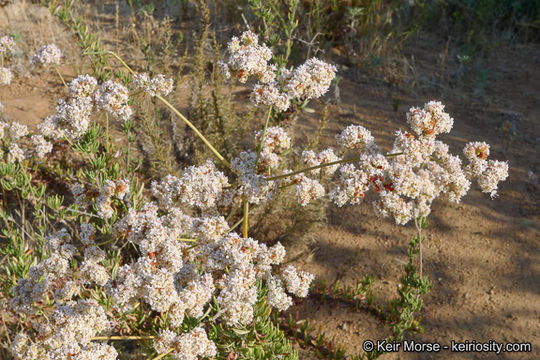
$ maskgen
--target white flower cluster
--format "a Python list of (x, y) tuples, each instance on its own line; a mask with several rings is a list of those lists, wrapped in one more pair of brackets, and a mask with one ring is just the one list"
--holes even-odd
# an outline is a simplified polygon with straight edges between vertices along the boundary
[(10, 127), (9, 131), (12, 141), (16, 141), (25, 136), (29, 134), (29, 132), (27, 126), (16, 122), (13, 122)]
[(285, 151), (289, 149), (291, 144), (291, 138), (283, 128), (276, 126), (272, 126), (267, 128), (263, 138), (263, 131), (256, 132), (255, 136), (255, 140), (260, 146), (258, 155), (252, 151), (245, 151), (240, 153), (238, 157), (231, 162), (231, 168), (238, 176), (239, 188), (231, 190), (230, 194), (240, 196), (245, 196), (248, 202), (256, 204), (267, 201), (272, 198), (273, 193), (276, 189), (277, 182), (272, 181), (267, 181), (264, 176), (278, 168), (282, 160), (280, 156)]
[[(119, 270), (118, 276), (114, 281), (107, 284), (107, 291), (120, 311), (128, 310), (141, 299), (157, 312), (169, 311), (172, 327), (177, 328), (181, 325), (185, 314), (196, 317), (202, 316), (209, 301), (214, 295), (219, 303), (223, 319), (229, 324), (247, 324), (253, 320), (253, 307), (257, 299), (256, 281), (268, 278), (271, 274), (272, 266), (280, 263), (284, 257), (284, 249), (279, 243), (270, 249), (250, 238), (242, 238), (233, 233), (228, 233), (229, 227), (222, 216), (205, 216), (194, 218), (186, 215), (178, 208), (169, 208), (167, 214), (159, 216), (157, 205), (150, 203), (138, 212), (131, 210), (116, 226), (116, 233), (126, 235), (126, 240), (136, 244), (142, 256), (130, 264), (123, 265)], [(195, 239), (196, 248), (190, 244), (178, 240), (180, 236)]]
[(219, 63), (226, 78), (230, 78), (232, 73), (241, 83), (245, 83), (249, 77), (254, 76), (263, 83), (268, 83), (274, 79), (275, 75), (275, 68), (268, 65), (268, 61), (272, 58), (272, 51), (264, 44), (259, 44), (257, 35), (250, 31), (246, 31), (239, 37), (233, 37), (228, 45), (229, 58), (226, 63)]
[(134, 76), (134, 88), (137, 90), (142, 90), (152, 97), (157, 96), (155, 95), (166, 96), (172, 91), (174, 83), (173, 79), (166, 79), (164, 75), (160, 74), (151, 79), (147, 74), (138, 74)]
[(65, 137), (71, 140), (76, 140), (86, 133), (90, 123), (90, 119), (94, 106), (92, 98), (98, 81), (89, 75), (80, 75), (71, 81), (68, 85), (68, 99), (59, 99), (56, 109), (56, 114), (48, 117), (44, 121), (37, 126), (42, 135), (56, 139), (61, 139)]
[(449, 115), (450, 114), (444, 112), (444, 106), (441, 102), (435, 101), (430, 101), (424, 105), (424, 109), (417, 108), (415, 107), (411, 108), (407, 114), (407, 122), (414, 133), (419, 136), (424, 135), (428, 135), (435, 136), (444, 133), (450, 132), (454, 121)]
[(4, 59), (14, 54), (15, 48), (15, 42), (12, 36), (7, 35), (0, 38), (0, 54)]
[(0, 56), (2, 59), (2, 63), (0, 66), (0, 85), (7, 85), (11, 84), (12, 79), (13, 75), (11, 70), (9, 68), (3, 67), (4, 59), (8, 58), (14, 54), (15, 48), (15, 43), (14, 39), (10, 36), (7, 35), (0, 38)]
[(95, 100), (98, 107), (108, 112), (118, 119), (125, 121), (132, 117), (133, 111), (129, 103), (129, 93), (127, 88), (120, 83), (109, 80), (104, 83), (101, 86), (95, 93)]
[(202, 210), (207, 210), (216, 207), (218, 201), (222, 196), (224, 187), (228, 186), (228, 180), (224, 174), (216, 169), (215, 165), (209, 159), (203, 166), (191, 166), (185, 169), (183, 175), (179, 178), (169, 175), (163, 178), (160, 182), (152, 181), (152, 194), (157, 198), (159, 203), (162, 208), (168, 208), (174, 205), (184, 205), (198, 208)]
[(178, 335), (172, 331), (168, 330), (163, 331), (154, 341), (154, 347), (159, 354), (163, 354), (169, 352), (169, 350), (174, 349), (170, 354), (173, 358), (181, 360), (196, 360), (200, 357), (210, 358), (217, 355), (217, 350), (216, 345), (208, 339), (206, 332), (202, 327), (196, 327), (188, 333)]
[[(100, 286), (104, 286), (108, 282), (110, 278), (109, 274), (104, 266), (99, 263), (105, 260), (105, 252), (96, 246), (92, 246), (85, 249), (84, 255), (84, 259), (80, 266), (80, 280), (83, 285), (91, 285), (95, 284)], [(68, 294), (76, 293), (76, 289), (69, 288)]]
[(272, 181), (267, 181), (264, 175), (257, 172), (259, 165), (277, 167), (279, 159), (271, 152), (265, 153), (261, 153), (259, 164), (256, 165), (257, 153), (250, 151), (242, 151), (231, 163), (231, 168), (238, 176), (238, 188), (232, 191), (230, 197), (233, 198), (237, 195), (245, 196), (248, 202), (255, 204), (263, 203), (272, 198), (273, 193), (276, 189), (276, 183)]
[(53, 144), (47, 141), (43, 136), (44, 135), (37, 134), (31, 136), (31, 140), (35, 153), (38, 158), (44, 158), (46, 154), (50, 153), (52, 151), (53, 145)]
[(69, 262), (78, 251), (71, 242), (71, 236), (67, 230), (63, 228), (55, 234), (46, 238), (46, 249), (50, 251), (50, 256), (36, 265), (31, 267), (29, 273), (29, 278), (24, 278), (19, 280), (13, 291), (15, 295), (10, 301), (10, 306), (16, 311), (27, 314), (34, 314), (35, 309), (32, 305), (39, 300), (47, 293), (56, 290), (55, 298), (64, 300), (61, 302), (70, 301), (72, 298), (67, 296), (68, 292), (74, 295), (79, 291), (76, 289), (68, 291), (61, 288), (72, 287), (73, 284), (64, 283), (64, 278), (69, 274)]
[(119, 119), (126, 120), (132, 115), (132, 110), (128, 103), (129, 97), (128, 90), (122, 85), (110, 80), (104, 83), (99, 87), (96, 79), (89, 75), (79, 75), (68, 84), (68, 98), (59, 100), (56, 109), (56, 114), (48, 117), (37, 127), (43, 136), (50, 137), (58, 140), (64, 137), (72, 141), (78, 139), (88, 131), (95, 103), (100, 108), (110, 113), (115, 117)]
[[(283, 179), (284, 183), (294, 184), (296, 197), (300, 205), (305, 206), (325, 195), (325, 189), (315, 176), (332, 175), (337, 171), (337, 182), (329, 191), (329, 198), (338, 206), (360, 203), (372, 189), (380, 196), (373, 204), (378, 215), (393, 217), (398, 224), (405, 224), (416, 216), (429, 216), (432, 202), (443, 193), (451, 202), (458, 202), (470, 189), (471, 181), (475, 178), (482, 191), (496, 197), (497, 184), (508, 176), (508, 163), (488, 159), (489, 145), (479, 142), (467, 144), (463, 152), (470, 163), (464, 167), (460, 158), (450, 154), (448, 146), (436, 139), (436, 135), (449, 132), (454, 120), (443, 111), (444, 107), (440, 102), (430, 101), (421, 108), (412, 108), (406, 116), (413, 132), (397, 131), (392, 151), (386, 155), (381, 153), (370, 132), (362, 126), (350, 125), (335, 137), (342, 153), (355, 152), (358, 159), (352, 163), (321, 166), (341, 160), (331, 147), (319, 153), (311, 150), (302, 152), (301, 161), (305, 168), (322, 167)], [(255, 167), (256, 153), (245, 152), (232, 162), (232, 167), (240, 176), (240, 183), (251, 201), (264, 199), (270, 192), (264, 170)], [(268, 162), (271, 169), (276, 169), (280, 159), (279, 155), (289, 146), (289, 136), (280, 128), (268, 128), (261, 155), (268, 148), (275, 158)], [(258, 132), (255, 139), (260, 142), (263, 132)], [(275, 289), (279, 289), (279, 283), (274, 282)], [(282, 175), (292, 172), (287, 169)]]
[(12, 80), (13, 75), (11, 70), (9, 68), (1, 67), (0, 68), (0, 85), (10, 85)]
[(289, 308), (292, 304), (292, 298), (286, 294), (283, 284), (283, 282), (281, 279), (272, 277), (268, 280), (267, 284), (268, 288), (268, 301), (269, 305), (279, 310), (280, 311), (284, 311)]
[(92, 99), (97, 86), (97, 81), (93, 76), (87, 75), (80, 75), (73, 79), (68, 85), (68, 92), (70, 97), (76, 99)]
[(30, 138), (30, 143), (34, 146), (30, 147), (23, 143), (23, 140), (29, 137), (29, 132), (26, 126), (16, 122), (9, 123), (0, 119), (0, 160), (6, 155), (6, 158), (9, 163), (20, 162), (30, 156), (37, 156), (38, 158), (42, 158), (52, 150), (52, 144), (47, 141), (40, 135), (32, 135)]
[(259, 44), (257, 35), (249, 31), (245, 31), (240, 38), (233, 37), (228, 47), (229, 57), (226, 63), (221, 63), (222, 70), (226, 78), (230, 78), (232, 72), (241, 83), (245, 83), (253, 75), (260, 82), (255, 85), (250, 99), (257, 105), (262, 104), (275, 107), (278, 111), (285, 112), (290, 106), (292, 101), (304, 102), (311, 99), (320, 97), (326, 93), (337, 71), (336, 67), (316, 58), (310, 59), (295, 69), (290, 70), (285, 68), (279, 73), (276, 65), (268, 63), (272, 57), (271, 50), (264, 44)]
[(259, 105), (273, 106), (279, 111), (283, 112), (289, 109), (291, 100), (287, 93), (281, 91), (275, 82), (270, 84), (256, 84), (250, 98), (254, 104)]
[(284, 71), (282, 75), (282, 82), (286, 93), (292, 98), (303, 100), (318, 98), (325, 94), (330, 86), (331, 82), (334, 78), (337, 70), (336, 67), (316, 58), (312, 58), (307, 60), (304, 64), (291, 71)]
[[(291, 143), (291, 139), (285, 130), (281, 127), (275, 126), (271, 126), (273, 127), (268, 127), (264, 136), (264, 142), (261, 144), (262, 152), (272, 152), (277, 154), (281, 154), (284, 151), (290, 148)], [(258, 131), (255, 135), (255, 139), (259, 144), (262, 141), (263, 131)]]
[[(476, 177), (481, 190), (495, 196), (498, 183), (508, 176), (508, 164), (503, 162), (488, 160), (489, 148), (486, 143), (472, 143), (467, 145), (464, 152), (470, 164), (463, 167), (459, 157), (449, 154), (449, 149), (447, 145), (436, 139), (436, 135), (449, 132), (453, 124), (453, 119), (443, 111), (444, 107), (440, 102), (431, 101), (422, 108), (412, 108), (406, 116), (413, 133), (397, 131), (392, 151), (386, 156), (380, 153), (370, 132), (363, 127), (351, 125), (335, 138), (343, 150), (353, 150), (359, 152), (359, 160), (357, 165), (347, 164), (340, 167), (338, 185), (331, 190), (329, 195), (336, 205), (342, 206), (347, 203), (356, 204), (360, 202), (371, 188), (379, 194), (379, 199), (372, 204), (379, 215), (393, 217), (398, 224), (405, 224), (414, 217), (430, 215), (432, 201), (443, 193), (450, 201), (457, 202), (468, 192), (472, 179)], [(311, 159), (313, 154), (307, 154), (306, 159)]]
[(46, 65), (51, 64), (60, 65), (62, 56), (62, 51), (54, 44), (48, 44), (50, 45), (45, 45), (41, 47), (38, 51), (30, 60), (30, 64), (36, 65)]
[[(294, 175), (291, 179), (294, 186), (296, 199), (301, 206), (306, 206), (312, 202), (324, 196), (326, 192), (324, 187), (318, 180), (308, 177), (308, 175), (315, 176), (321, 176), (325, 175), (332, 176), (340, 165), (336, 164), (308, 171), (303, 174)], [(317, 153), (311, 150), (303, 151), (301, 157), (301, 163), (307, 168), (309, 168), (331, 163), (339, 160), (332, 147)]]
[(49, 321), (35, 324), (36, 337), (40, 340), (32, 342), (26, 334), (21, 333), (16, 336), (11, 346), (12, 354), (16, 360), (39, 359), (103, 359), (112, 360), (117, 358), (117, 353), (114, 347), (105, 344), (91, 343), (92, 338), (98, 334), (108, 332), (111, 328), (111, 323), (108, 319), (104, 309), (94, 299), (82, 299), (77, 301), (71, 301), (65, 304), (58, 304), (53, 312), (49, 317)]
[(334, 188), (329, 194), (330, 199), (337, 205), (341, 207), (348, 202), (352, 204), (358, 204), (364, 197), (369, 187), (369, 176), (367, 172), (359, 170), (353, 164), (347, 164), (339, 168), (339, 185)]
[(114, 210), (112, 206), (113, 198), (121, 200), (129, 193), (129, 180), (118, 180), (115, 182), (110, 180), (106, 180), (103, 186), (100, 188), (98, 192), (84, 189), (81, 185), (77, 184), (71, 189), (76, 203), (81, 209), (88, 210), (93, 200), (96, 212), (99, 217), (106, 220), (111, 218), (114, 214)]
[[(270, 200), (277, 190), (278, 182), (265, 180), (267, 176), (281, 164), (283, 153), (290, 148), (291, 140), (286, 131), (280, 127), (274, 126), (267, 128), (263, 141), (263, 131), (258, 131), (255, 135), (255, 141), (260, 144), (260, 151), (259, 155), (251, 151), (244, 151), (231, 162), (231, 168), (238, 176), (239, 188), (230, 190), (231, 194), (244, 197), (251, 203), (257, 204)], [(301, 174), (282, 181), (286, 184), (294, 183), (295, 187), (295, 195), (301, 205), (305, 206), (325, 195), (325, 189), (319, 181)], [(302, 155), (302, 161), (310, 167), (329, 163), (339, 160), (331, 147), (317, 154), (312, 151), (305, 151)], [(311, 176), (322, 174), (331, 176), (336, 170), (339, 165), (335, 164), (321, 169), (316, 169), (310, 172)]]
[(497, 194), (497, 187), (499, 182), (505, 180), (508, 176), (508, 163), (495, 160), (488, 160), (489, 152), (489, 145), (484, 142), (471, 142), (466, 145), (463, 151), (469, 163), (466, 167), (467, 173), (470, 179), (476, 178), (479, 186), (484, 193), (489, 193), (491, 197), (495, 197)]
[[(321, 165), (327, 164), (341, 160), (334, 152), (333, 148), (329, 148), (318, 153), (318, 154), (312, 150), (306, 150), (302, 152), (301, 158), (301, 162), (307, 167), (315, 167)], [(318, 175), (320, 174), (325, 175), (332, 176), (339, 167), (339, 163), (321, 168), (312, 170), (307, 173), (313, 175)]]
[(355, 125), (348, 125), (341, 133), (336, 136), (337, 143), (342, 149), (346, 150), (350, 150), (354, 149), (363, 152), (376, 152), (377, 148), (375, 144), (374, 139), (369, 130), (361, 126)]
[(14, 339), (11, 345), (11, 351), (15, 360), (44, 359), (70, 359), (91, 360), (95, 359), (104, 360), (116, 360), (118, 355), (116, 349), (112, 346), (105, 344), (91, 342), (83, 345), (75, 343), (62, 345), (59, 349), (48, 350), (39, 342), (32, 342), (28, 336), (23, 333), (19, 333)]
[[(56, 115), (46, 118), (41, 129), (44, 135), (59, 139), (65, 137), (71, 140), (75, 140), (81, 137), (87, 132), (90, 122), (90, 118), (93, 108), (93, 104), (89, 98), (70, 98), (66, 100), (64, 99), (59, 100), (56, 109)], [(54, 129), (51, 133), (50, 128)]]
[(292, 179), (295, 186), (295, 193), (297, 200), (301, 206), (305, 206), (314, 201), (324, 196), (325, 194), (325, 189), (319, 181), (312, 179), (304, 175), (295, 175)]
[(302, 271), (298, 272), (294, 266), (290, 265), (282, 271), (282, 278), (285, 284), (288, 291), (293, 294), (299, 297), (306, 297), (308, 293), (310, 285), (314, 279), (314, 275), (310, 273)]
[[(9, 303), (13, 309), (26, 314), (33, 314), (44, 298), (54, 299), (56, 305), (51, 315), (54, 320), (36, 330), (40, 339), (48, 339), (42, 344), (29, 344), (29, 340), (14, 341), (13, 353), (22, 359), (31, 351), (41, 351), (48, 355), (64, 354), (71, 348), (74, 354), (98, 351), (91, 341), (96, 335), (110, 330), (109, 324), (115, 317), (132, 310), (142, 302), (157, 313), (166, 313), (169, 326), (154, 341), (156, 352), (165, 353), (172, 349), (171, 356), (180, 359), (194, 359), (216, 355), (216, 345), (207, 338), (203, 321), (200, 326), (187, 333), (180, 332), (185, 316), (202, 318), (214, 298), (219, 306), (219, 312), (213, 317), (231, 326), (248, 325), (254, 320), (254, 305), (258, 300), (258, 285), (265, 282), (271, 290), (268, 295), (269, 304), (283, 311), (293, 303), (289, 294), (306, 297), (314, 275), (296, 270), (292, 265), (280, 272), (274, 270), (285, 259), (285, 248), (278, 243), (270, 247), (251, 238), (243, 238), (232, 232), (224, 217), (217, 214), (217, 205), (225, 195), (222, 190), (229, 180), (209, 161), (202, 166), (186, 168), (182, 177), (173, 181), (167, 180), (154, 184), (153, 191), (161, 203), (145, 202), (140, 209), (134, 209), (126, 199), (123, 207), (128, 209), (121, 219), (114, 222), (112, 236), (137, 248), (138, 257), (124, 257), (125, 261), (115, 272), (105, 266), (106, 253), (98, 244), (99, 231), (92, 224), (81, 224), (78, 237), (82, 245), (74, 246), (71, 234), (64, 229), (46, 239), (46, 247), (50, 255), (31, 269), (29, 278), (21, 279), (13, 290), (14, 296)], [(113, 196), (120, 202), (129, 189), (128, 182), (107, 180), (99, 191), (88, 191), (79, 186), (73, 189), (75, 201), (86, 209), (103, 218), (111, 218), (115, 211), (111, 204)], [(93, 300), (88, 298), (88, 286), (104, 290), (113, 305), (113, 310), (107, 313)], [(283, 142), (268, 142), (267, 146), (275, 151), (284, 150), (288, 141), (277, 135)], [(189, 216), (178, 206), (205, 211), (201, 216)], [(213, 209), (203, 203), (205, 199), (212, 202)], [(174, 193), (173, 199), (165, 199), (169, 193)], [(270, 134), (281, 133), (273, 129)], [(115, 351), (110, 359), (117, 358)]]

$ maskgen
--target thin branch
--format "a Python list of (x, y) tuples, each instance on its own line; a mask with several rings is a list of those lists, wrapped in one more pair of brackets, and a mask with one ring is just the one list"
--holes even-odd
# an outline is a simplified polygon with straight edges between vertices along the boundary
[(61, 80), (63, 84), (67, 89), (68, 87), (68, 86), (65, 81), (59, 70), (58, 66), (55, 64), (53, 64), (55, 69)]
[(270, 106), (268, 110), (263, 131), (260, 142), (258, 145), (257, 151), (257, 155), (255, 163), (255, 168), (257, 168), (258, 162), (260, 158), (260, 154), (262, 151), (269, 121), (271, 116), (272, 110), (272, 106)]
[(421, 227), (418, 222), (417, 218), (415, 216), (415, 225), (418, 232), (419, 252), (419, 261), (420, 265), (419, 266), (419, 273), (421, 279), (423, 275), (423, 267), (422, 248), (422, 231)]
[(227, 168), (230, 168), (230, 164), (228, 162), (210, 143), (190, 121), (183, 115), (172, 105), (165, 99), (159, 95), (156, 95), (156, 98), (162, 102), (168, 107), (186, 123), (196, 134), (210, 149), (214, 154), (217, 158), (225, 164)]
[(173, 351), (174, 351), (174, 348), (169, 349), (166, 353), (164, 353), (159, 355), (152, 360), (157, 360), (162, 358), (164, 357)]
[[(359, 161), (361, 157), (352, 157), (354, 158), (343, 159), (327, 163), (322, 164), (315, 166), (299, 170), (289, 173), (271, 177), (265, 179), (268, 181), (278, 180), (284, 178), (300, 174), (314, 170), (338, 164), (353, 162)], [(392, 157), (401, 155), (404, 153), (395, 153), (391, 154), (383, 155), (386, 157)]]

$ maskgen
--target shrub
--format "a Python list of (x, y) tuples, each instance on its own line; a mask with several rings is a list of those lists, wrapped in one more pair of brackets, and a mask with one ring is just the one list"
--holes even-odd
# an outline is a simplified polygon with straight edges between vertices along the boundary
[[(251, 211), (291, 192), (301, 208), (316, 203), (326, 195), (337, 205), (362, 203), (372, 190), (374, 210), (381, 216), (393, 218), (398, 225), (414, 220), (419, 233), (412, 244), (401, 298), (391, 304), (396, 336), (418, 326), (414, 316), (421, 308), (420, 296), (430, 289), (422, 274), (421, 233), (433, 201), (440, 196), (457, 203), (468, 191), (472, 181), (476, 181), (482, 191), (496, 197), (498, 183), (508, 176), (508, 163), (489, 159), (489, 144), (474, 141), (463, 148), (467, 165), (436, 137), (451, 130), (453, 121), (440, 102), (430, 101), (421, 108), (411, 108), (406, 118), (411, 131), (397, 131), (392, 151), (383, 154), (368, 129), (352, 124), (336, 136), (336, 148), (304, 150), (298, 160), (291, 149), (294, 124), (283, 115), (302, 111), (311, 100), (325, 95), (338, 68), (318, 58), (310, 58), (297, 67), (288, 67), (283, 58), (273, 61), (272, 50), (249, 30), (229, 42), (227, 56), (221, 64), (224, 77), (250, 85), (252, 102), (266, 111), (264, 122), (254, 134), (254, 146), (237, 154), (222, 154), (201, 131), (166, 99), (175, 84), (163, 75), (136, 73), (116, 53), (84, 49), (86, 54), (117, 59), (129, 73), (101, 81), (89, 75), (79, 75), (65, 85), (69, 96), (59, 101), (55, 114), (45, 119), (34, 135), (24, 126), (2, 116), (0, 124), (3, 209), (0, 215), (7, 225), (2, 235), (9, 261), (2, 265), (2, 285), (9, 304), (10, 354), (17, 359), (64, 358), (116, 359), (123, 348), (106, 342), (138, 340), (145, 355), (186, 359), (217, 357), (239, 354), (251, 358), (298, 358), (296, 353), (270, 313), (290, 308), (294, 297), (307, 297), (314, 275), (284, 265), (285, 249), (279, 242), (270, 246), (249, 237)], [(184, 168), (179, 176), (167, 175), (145, 184), (145, 176), (132, 166), (128, 151), (120, 158), (111, 137), (109, 122), (122, 125), (128, 138), (138, 119), (134, 119), (133, 100), (143, 98), (161, 104), (182, 120), (208, 149), (213, 158)], [(70, 187), (69, 204), (47, 187), (46, 177), (56, 176), (58, 182)], [(40, 64), (57, 63), (57, 52), (41, 50)], [(0, 54), (7, 59), (11, 46), (11, 38), (4, 38)], [(420, 276), (412, 264), (417, 248), (420, 259)], [(56, 159), (54, 149), (70, 149)], [(240, 220), (233, 224), (237, 210), (242, 209)], [(36, 249), (31, 257), (30, 244)]]

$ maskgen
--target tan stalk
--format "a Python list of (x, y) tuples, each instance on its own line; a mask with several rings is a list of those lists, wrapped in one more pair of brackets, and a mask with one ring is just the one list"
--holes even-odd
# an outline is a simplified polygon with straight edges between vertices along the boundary
[(230, 165), (226, 159), (219, 153), (193, 124), (173, 106), (165, 99), (159, 95), (156, 95), (156, 98), (162, 102), (168, 107), (185, 122), (210, 149), (219, 160), (225, 164), (227, 168), (230, 168)]
[(62, 82), (65, 87), (68, 88), (68, 86), (65, 81), (59, 70), (58, 66), (57, 65), (53, 63), (54, 67)]
[(246, 238), (248, 237), (248, 222), (249, 206), (249, 202), (246, 197), (245, 199), (244, 197), (243, 218), (243, 237)]
[(162, 358), (164, 357), (173, 351), (174, 351), (174, 348), (169, 349), (166, 353), (164, 353), (159, 355), (152, 360), (157, 360)]

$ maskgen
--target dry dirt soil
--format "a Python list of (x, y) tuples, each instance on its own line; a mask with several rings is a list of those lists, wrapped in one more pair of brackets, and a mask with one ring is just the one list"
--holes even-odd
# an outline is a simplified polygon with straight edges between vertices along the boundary
[[(540, 190), (536, 178), (540, 173), (538, 150), (540, 143), (540, 44), (515, 45), (496, 49), (481, 64), (489, 75), (486, 81), (461, 79), (457, 62), (449, 63), (441, 76), (441, 57), (446, 41), (426, 35), (409, 49), (414, 58), (412, 86), (392, 86), (361, 71), (341, 69), (340, 104), (330, 104), (330, 123), (322, 139), (323, 145), (334, 145), (334, 134), (349, 124), (361, 124), (372, 131), (379, 145), (389, 151), (394, 131), (406, 128), (405, 114), (408, 109), (434, 99), (442, 101), (455, 120), (453, 132), (442, 137), (459, 154), (467, 141), (485, 141), (491, 144), (491, 158), (509, 160), (510, 176), (500, 187), (500, 196), (492, 200), (474, 187), (459, 205), (437, 200), (430, 216), (424, 248), (424, 272), (435, 286), (427, 296), (421, 314), (424, 333), (411, 337), (416, 340), (450, 344), (450, 340), (465, 341), (531, 342), (533, 352), (528, 354), (493, 354), (479, 353), (457, 354), (444, 351), (438, 354), (387, 354), (384, 359), (508, 359), (540, 359), (540, 267), (539, 208)], [(327, 214), (328, 220), (308, 243), (294, 242), (288, 243), (290, 258), (300, 254), (297, 265), (329, 283), (340, 280), (343, 285), (352, 285), (369, 273), (375, 278), (374, 292), (381, 306), (397, 294), (396, 290), (406, 258), (407, 243), (415, 232), (414, 225), (400, 226), (374, 216), (369, 203), (358, 206), (330, 207)], [(391, 333), (366, 311), (354, 311), (339, 303), (321, 303), (309, 298), (296, 304), (290, 313), (299, 319), (307, 319), (315, 331), (324, 331), (328, 339), (339, 343), (351, 354), (360, 353), (362, 341), (382, 339)], [(15, 120), (33, 126), (53, 112), (56, 100), (64, 96), (62, 87), (53, 74), (29, 72), (22, 59), (16, 66), (16, 75), (11, 86), (0, 88), (0, 100), (5, 106), (5, 112)], [(45, 9), (36, 7), (0, 9), (0, 30), (18, 28), (28, 45), (28, 53), (53, 40), (61, 44), (68, 59), (76, 59), (77, 46), (73, 39)], [(317, 119), (304, 115), (299, 122), (299, 139), (312, 133), (317, 129)], [(68, 80), (74, 73), (72, 63), (60, 68)], [(299, 348), (302, 358), (317, 358), (313, 352)], [(399, 100), (398, 110), (394, 110), (395, 99)], [(314, 104), (319, 112), (323, 104)]]

